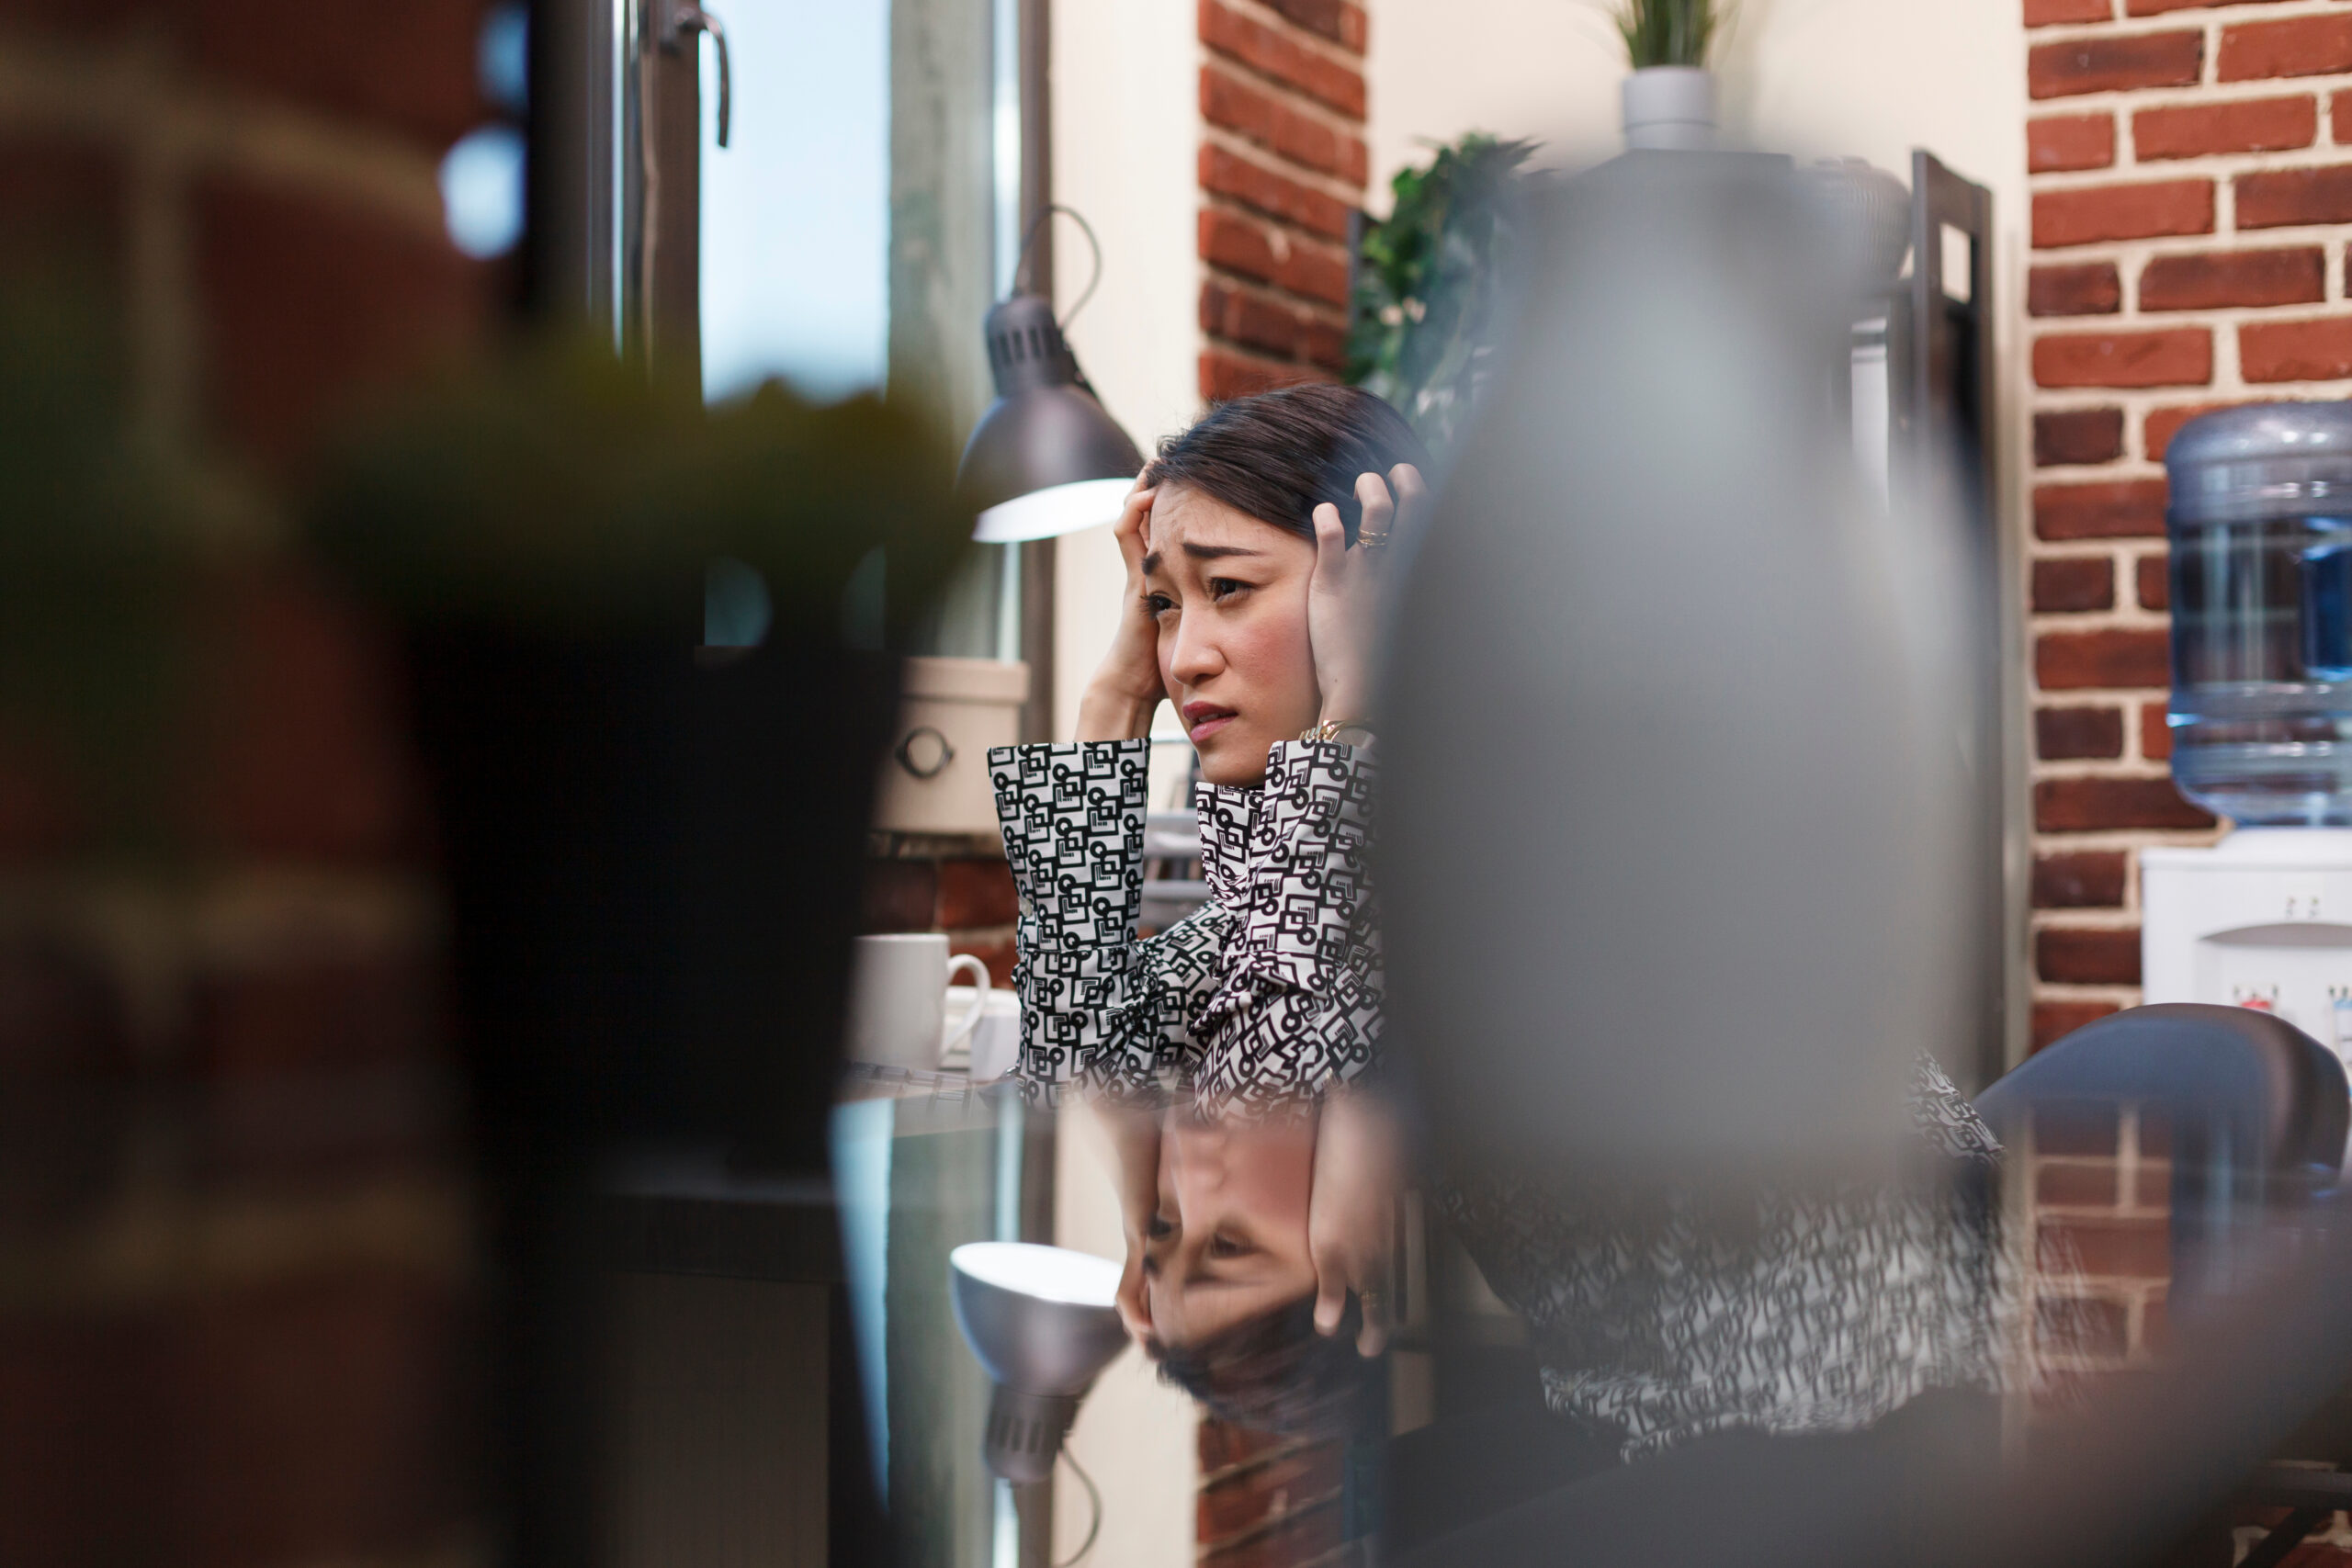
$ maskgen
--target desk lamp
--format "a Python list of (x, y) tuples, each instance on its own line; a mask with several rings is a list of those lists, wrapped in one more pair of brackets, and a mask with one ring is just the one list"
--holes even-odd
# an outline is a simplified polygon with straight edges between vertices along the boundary
[(1081, 1400), (1099, 1373), (1127, 1342), (1114, 1305), (1121, 1268), (1110, 1260), (1060, 1247), (1023, 1243), (979, 1242), (957, 1247), (950, 1255), (954, 1309), (960, 1330), (994, 1383), (983, 1444), (984, 1459), (992, 1473), (1012, 1483), (1034, 1483), (1048, 1476)]
[[(1080, 368), (1047, 299), (1019, 289), (989, 310), (983, 326), (996, 396), (975, 426), (959, 465), (958, 493), (978, 514), (977, 542), (1005, 543), (1047, 538), (1114, 520), (1143, 462), (1136, 445), (1107, 413)], [(1095, 275), (1069, 314), (1075, 316), (1101, 280), (1101, 249), (1082, 218), (1069, 211), (1095, 249)], [(1023, 262), (1039, 229), (1034, 223), (1023, 248)], [(1040, 224), (1054, 212), (1069, 209), (1051, 206), (1037, 219)]]

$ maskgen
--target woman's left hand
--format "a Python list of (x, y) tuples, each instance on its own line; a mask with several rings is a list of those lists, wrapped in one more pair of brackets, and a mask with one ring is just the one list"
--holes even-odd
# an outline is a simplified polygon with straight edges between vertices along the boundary
[(1364, 1358), (1380, 1354), (1388, 1336), (1396, 1201), (1402, 1173), (1397, 1130), (1390, 1113), (1368, 1092), (1344, 1089), (1334, 1092), (1318, 1119), (1308, 1212), (1308, 1247), (1317, 1279), (1314, 1321), (1318, 1333), (1336, 1333), (1343, 1316), (1347, 1293), (1356, 1293), (1363, 1315), (1355, 1348)]
[(1356, 547), (1349, 547), (1338, 507), (1327, 502), (1312, 513), (1318, 554), (1308, 591), (1308, 626), (1324, 722), (1367, 719), (1370, 716), (1370, 664), (1385, 541), (1392, 529), (1407, 524), (1425, 502), (1426, 489), (1415, 467), (1400, 463), (1384, 479), (1376, 473), (1361, 474), (1354, 491), (1363, 510)]

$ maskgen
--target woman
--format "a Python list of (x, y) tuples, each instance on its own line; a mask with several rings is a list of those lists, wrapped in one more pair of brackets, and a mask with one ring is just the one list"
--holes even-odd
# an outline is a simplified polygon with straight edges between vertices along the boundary
[[(1021, 896), (1016, 984), (1023, 1004), (1022, 1078), (1047, 1094), (1079, 1084), (1114, 1104), (1130, 1257), (1121, 1305), (1132, 1331), (1154, 1344), (1146, 1242), (1176, 1246), (1182, 1205), (1162, 1203), (1160, 1109), (1179, 1102), (1195, 1126), (1306, 1108), (1375, 1065), (1382, 982), (1374, 907), (1363, 872), (1370, 822), (1370, 633), (1383, 550), (1421, 505), (1423, 448), (1399, 414), (1374, 396), (1351, 388), (1303, 385), (1224, 404), (1163, 446), (1131, 493), (1114, 529), (1126, 568), (1125, 594), (1114, 643), (1082, 696), (1076, 743), (997, 749), (989, 758), (1009, 858)], [(1136, 941), (1148, 731), (1160, 701), (1173, 703), (1200, 757), (1197, 813), (1209, 898), (1198, 912), (1156, 937)], [(1318, 1318), (1336, 1327), (1348, 1283), (1366, 1286), (1364, 1349), (1378, 1348), (1380, 1296), (1355, 1237), (1380, 1221), (1377, 1200), (1320, 1205)]]

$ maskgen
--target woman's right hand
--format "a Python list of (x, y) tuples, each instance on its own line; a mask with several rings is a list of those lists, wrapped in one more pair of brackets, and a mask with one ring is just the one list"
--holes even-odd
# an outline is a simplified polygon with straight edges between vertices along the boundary
[(1083, 742), (1147, 738), (1157, 708), (1164, 696), (1158, 655), (1158, 626), (1145, 601), (1146, 588), (1142, 561), (1148, 549), (1148, 521), (1155, 491), (1139, 480), (1126, 499), (1114, 530), (1125, 567), (1125, 596), (1112, 643), (1081, 697), (1075, 739)]

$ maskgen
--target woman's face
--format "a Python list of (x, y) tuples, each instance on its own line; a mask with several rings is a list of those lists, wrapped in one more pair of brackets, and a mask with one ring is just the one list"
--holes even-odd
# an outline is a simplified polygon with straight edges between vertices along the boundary
[(1318, 721), (1320, 704), (1307, 623), (1307, 592), (1317, 558), (1313, 542), (1182, 486), (1168, 486), (1155, 498), (1146, 529), (1145, 590), (1158, 623), (1158, 652), (1161, 681), (1200, 756), (1203, 778), (1216, 784), (1247, 785), (1262, 783), (1271, 745), (1293, 739)]
[(1277, 1306), (1313, 1293), (1316, 1278), (1306, 1239), (1315, 1138), (1311, 1122), (1230, 1127), (1177, 1116), (1163, 1128), (1160, 1144), (1158, 1208), (1146, 1235), (1144, 1302), (1151, 1335), (1168, 1345), (1184, 1346)]

